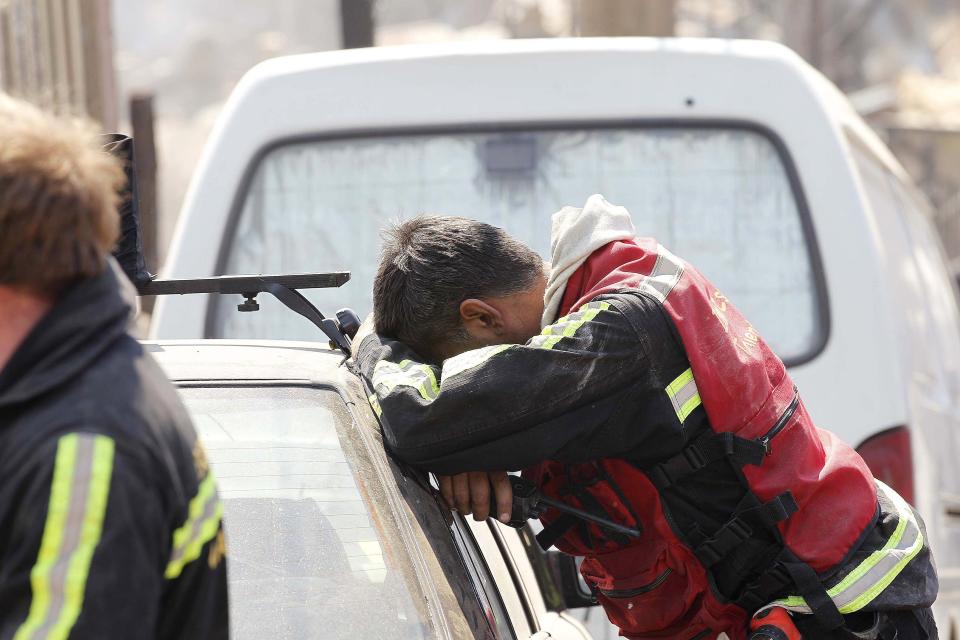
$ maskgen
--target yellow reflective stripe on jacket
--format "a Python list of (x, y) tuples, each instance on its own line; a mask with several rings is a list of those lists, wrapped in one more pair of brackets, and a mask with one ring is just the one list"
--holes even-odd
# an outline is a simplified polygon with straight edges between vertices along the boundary
[[(562, 318), (555, 323), (544, 328), (541, 333), (530, 340), (528, 347), (551, 349), (563, 338), (574, 336), (577, 330), (587, 322), (594, 319), (600, 312), (610, 308), (610, 304), (606, 302), (592, 302), (582, 306), (577, 313), (571, 314)], [(481, 365), (492, 357), (497, 355), (516, 345), (505, 344), (484, 347), (468, 351), (448, 359), (443, 363), (441, 379), (445, 380)]]
[(668, 385), (665, 390), (673, 406), (677, 416), (680, 422), (684, 422), (687, 417), (702, 403), (696, 383), (691, 369), (689, 368)]
[(382, 416), (382, 409), (377, 398), (376, 394), (372, 394), (368, 396), (368, 401), (372, 409), (378, 418)]
[(493, 345), (467, 351), (446, 360), (443, 364), (441, 378), (445, 380), (481, 365), (492, 357), (514, 345), (506, 344)]
[[(910, 507), (896, 492), (877, 480), (878, 489), (897, 507), (898, 525), (883, 547), (872, 553), (837, 584), (826, 591), (841, 613), (846, 614), (861, 610), (883, 591), (921, 550), (924, 543), (923, 535)], [(767, 606), (780, 606), (793, 611), (808, 613), (812, 612), (803, 597), (792, 596), (775, 602)]]
[(372, 381), (373, 387), (388, 395), (396, 386), (406, 386), (416, 389), (425, 400), (431, 401), (436, 398), (440, 391), (438, 383), (433, 368), (428, 365), (416, 363), (410, 360), (403, 360), (399, 364), (383, 360), (376, 364)]
[[(383, 359), (375, 365), (372, 383), (376, 392), (382, 397), (388, 394), (398, 385), (416, 389), (424, 400), (431, 402), (439, 396), (441, 389), (434, 368), (429, 365), (416, 363), (410, 360), (404, 360), (397, 364)], [(541, 333), (530, 340), (528, 346), (533, 348), (552, 349), (562, 338), (573, 337), (584, 324), (592, 320), (601, 312), (610, 309), (611, 305), (606, 302), (592, 302), (582, 306), (578, 311), (562, 318), (557, 323), (545, 327)], [(440, 373), (440, 381), (449, 379), (481, 365), (491, 358), (517, 345), (501, 344), (470, 350), (448, 359), (443, 363)], [(374, 404), (376, 398), (372, 396), (369, 400), (373, 409), (379, 417), (383, 411), (378, 402)]]
[(564, 338), (573, 337), (584, 324), (592, 320), (600, 313), (610, 308), (610, 304), (606, 302), (590, 302), (580, 307), (577, 312), (568, 315), (561, 318), (555, 323), (544, 327), (540, 335), (536, 336), (528, 343), (531, 347), (547, 349), (551, 349)]
[(93, 555), (100, 540), (107, 505), (112, 474), (115, 445), (112, 439), (102, 435), (75, 433), (60, 438), (55, 459), (47, 516), (37, 560), (30, 574), (32, 598), (27, 618), (14, 635), (14, 640), (41, 639), (66, 639), (81, 612), (86, 584)]
[(189, 503), (187, 520), (173, 534), (171, 557), (165, 571), (165, 578), (172, 579), (178, 577), (186, 565), (198, 558), (204, 545), (217, 534), (222, 516), (222, 507), (217, 494), (213, 473), (208, 471), (195, 496)]

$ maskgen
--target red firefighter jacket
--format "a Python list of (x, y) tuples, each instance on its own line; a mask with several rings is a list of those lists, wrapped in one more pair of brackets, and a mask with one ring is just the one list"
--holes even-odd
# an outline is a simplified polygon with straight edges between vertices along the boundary
[(875, 483), (859, 455), (833, 435), (815, 427), (783, 365), (731, 303), (697, 271), (649, 238), (612, 242), (594, 253), (568, 281), (560, 318), (524, 345), (496, 345), (460, 354), (435, 368), (401, 343), (373, 335), (360, 343), (356, 362), (371, 392), (371, 404), (381, 419), (388, 448), (400, 458), (438, 473), (521, 468), (550, 495), (643, 531), (636, 539), (548, 511), (540, 544), (585, 557), (581, 571), (610, 618), (628, 638), (642, 638), (745, 637), (748, 616), (773, 601), (799, 612), (816, 614), (826, 628), (841, 626), (843, 614), (861, 610), (929, 606), (938, 588), (919, 520), (897, 494)]

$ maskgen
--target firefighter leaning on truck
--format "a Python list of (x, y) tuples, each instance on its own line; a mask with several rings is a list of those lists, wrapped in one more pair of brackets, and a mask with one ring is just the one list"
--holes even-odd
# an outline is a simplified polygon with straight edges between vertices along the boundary
[(228, 622), (225, 548), (216, 486), (187, 414), (161, 370), (128, 331), (134, 306), (130, 285), (109, 256), (118, 234), (117, 189), (124, 183), (124, 171), (84, 126), (56, 119), (0, 93), (0, 640), (151, 638), (226, 639)]
[[(783, 365), (733, 304), (694, 268), (651, 239), (636, 237), (627, 211), (593, 195), (582, 209), (565, 208), (554, 216), (550, 275), (534, 252), (495, 227), (462, 218), (422, 217), (398, 226), (388, 234), (374, 288), (374, 333), (358, 336), (355, 365), (365, 380), (371, 405), (380, 418), (388, 447), (397, 457), (438, 474), (445, 494), (462, 491), (483, 472), (476, 494), (485, 501), (490, 482), (503, 483), (503, 470), (521, 470), (548, 495), (642, 531), (637, 539), (547, 510), (539, 542), (585, 558), (580, 570), (609, 617), (627, 638), (746, 638), (752, 615), (787, 609), (805, 638), (936, 638), (931, 609), (938, 585), (922, 522), (903, 498), (873, 478), (860, 456), (831, 433), (815, 427)], [(455, 501), (465, 510), (470, 500), (461, 495)]]

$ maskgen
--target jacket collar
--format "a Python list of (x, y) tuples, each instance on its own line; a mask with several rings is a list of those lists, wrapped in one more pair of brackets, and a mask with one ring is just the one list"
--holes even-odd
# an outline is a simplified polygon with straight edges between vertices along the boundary
[(134, 306), (134, 295), (132, 287), (119, 270), (112, 258), (107, 269), (99, 276), (82, 280), (66, 290), (55, 304), (31, 331), (0, 373), (0, 409), (32, 400), (68, 382), (89, 366), (113, 343), (127, 331)]
[(598, 193), (588, 199), (583, 208), (565, 207), (552, 216), (551, 249), (551, 269), (545, 294), (545, 307), (541, 323), (543, 327), (554, 322), (558, 315), (564, 315), (566, 311), (562, 304), (566, 292), (570, 291), (574, 276), (582, 271), (582, 266), (591, 255), (612, 242), (633, 239), (635, 232), (629, 213), (625, 208), (610, 204)]

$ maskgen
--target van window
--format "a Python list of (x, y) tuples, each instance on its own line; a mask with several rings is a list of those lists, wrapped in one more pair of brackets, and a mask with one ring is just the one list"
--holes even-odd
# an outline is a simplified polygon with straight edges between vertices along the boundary
[[(501, 226), (549, 259), (550, 215), (564, 205), (581, 206), (592, 193), (603, 193), (609, 201), (629, 208), (639, 234), (653, 236), (672, 251), (693, 263), (743, 311), (781, 357), (789, 362), (813, 355), (823, 338), (811, 252), (796, 196), (777, 147), (763, 134), (745, 128), (663, 127), (613, 128), (403, 135), (305, 141), (277, 147), (262, 156), (243, 195), (223, 266), (226, 273), (279, 273), (350, 270), (353, 280), (339, 290), (304, 292), (327, 314), (347, 305), (363, 316), (372, 309), (372, 282), (377, 264), (381, 230), (386, 224), (424, 212), (471, 217)], [(316, 339), (319, 333), (308, 323), (293, 314), (271, 310), (277, 303), (262, 295), (263, 313), (236, 313), (232, 298), (213, 302), (210, 337)]]

